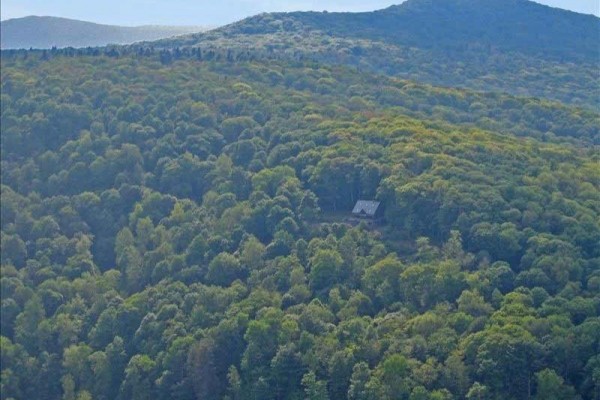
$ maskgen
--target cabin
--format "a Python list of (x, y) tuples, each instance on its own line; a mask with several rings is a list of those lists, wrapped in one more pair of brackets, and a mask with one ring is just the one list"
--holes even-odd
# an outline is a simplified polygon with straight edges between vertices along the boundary
[(379, 201), (358, 200), (352, 211), (352, 216), (359, 218), (375, 220), (381, 218), (383, 215), (383, 208)]

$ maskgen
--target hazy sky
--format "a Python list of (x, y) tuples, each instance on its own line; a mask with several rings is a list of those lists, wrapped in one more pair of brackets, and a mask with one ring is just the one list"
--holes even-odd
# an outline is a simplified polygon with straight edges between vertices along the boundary
[[(109, 24), (128, 25), (156, 24), (167, 25), (220, 25), (262, 12), (306, 10), (353, 11), (365, 11), (378, 9), (403, 2), (400, 0), (393, 1), (375, 0), (75, 0), (0, 0), (1, 14), (2, 20), (30, 15), (50, 15)], [(540, 3), (588, 14), (600, 14), (600, 0), (539, 0)]]

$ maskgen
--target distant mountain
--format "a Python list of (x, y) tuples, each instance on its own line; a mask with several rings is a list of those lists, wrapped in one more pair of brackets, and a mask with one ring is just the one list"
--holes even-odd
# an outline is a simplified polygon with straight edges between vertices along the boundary
[(0, 23), (1, 32), (0, 45), (2, 49), (34, 48), (71, 47), (89, 47), (104, 46), (110, 44), (129, 44), (140, 41), (149, 41), (172, 37), (206, 30), (206, 28), (195, 26), (149, 26), (129, 27), (105, 25), (82, 21), (55, 17), (46, 17), (31, 16), (27, 17), (7, 20)]
[(525, 0), (409, 0), (402, 4), (374, 12), (356, 13), (302, 12), (262, 14), (210, 32), (184, 36), (159, 42), (154, 45), (172, 47), (226, 48), (235, 51), (259, 50), (273, 57), (289, 56), (299, 59), (311, 58), (332, 63), (342, 63), (437, 85), (465, 87), (488, 91), (503, 91), (519, 95), (544, 97), (574, 104), (597, 105), (599, 84), (598, 73), (600, 54), (600, 18), (553, 8)]
[[(370, 13), (291, 13), (286, 16), (302, 23), (304, 27), (320, 30), (337, 37), (376, 40), (388, 43), (427, 49), (458, 50), (476, 46), (498, 51), (512, 51), (547, 59), (572, 60), (598, 60), (600, 19), (594, 16), (575, 13), (524, 0), (409, 0), (402, 4)], [(243, 25), (233, 27), (244, 30)]]

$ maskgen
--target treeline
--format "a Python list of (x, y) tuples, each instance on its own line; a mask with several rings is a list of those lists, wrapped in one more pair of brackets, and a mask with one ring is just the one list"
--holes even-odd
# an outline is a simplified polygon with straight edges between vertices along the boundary
[[(596, 399), (600, 390), (600, 251), (598, 151), (592, 141), (597, 132), (594, 113), (533, 100), (434, 88), (305, 63), (176, 60), (164, 64), (158, 55), (51, 56), (47, 61), (34, 52), (2, 57), (1, 213), (2, 399), (404, 399)], [(385, 204), (385, 224), (374, 227), (345, 223), (355, 200), (377, 198)], [(543, 120), (552, 126), (571, 125), (572, 144), (536, 124)]]

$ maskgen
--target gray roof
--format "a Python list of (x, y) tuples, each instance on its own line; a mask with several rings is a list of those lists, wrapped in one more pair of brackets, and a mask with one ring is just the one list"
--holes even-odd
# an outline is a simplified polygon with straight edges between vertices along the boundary
[(379, 201), (374, 201), (358, 200), (352, 212), (354, 214), (364, 214), (368, 216), (375, 216), (380, 203)]

